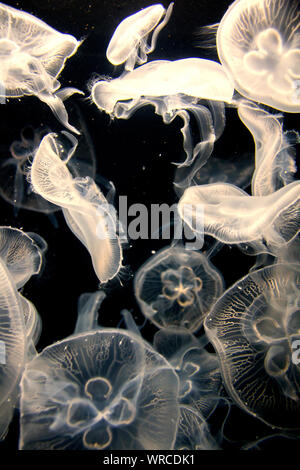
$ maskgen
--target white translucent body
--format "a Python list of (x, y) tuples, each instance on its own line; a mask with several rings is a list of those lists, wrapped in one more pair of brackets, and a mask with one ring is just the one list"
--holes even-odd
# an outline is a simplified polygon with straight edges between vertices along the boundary
[[(114, 65), (119, 65), (125, 62), (125, 69), (129, 71), (133, 69), (136, 63), (141, 64), (147, 61), (147, 54), (151, 53), (155, 48), (158, 34), (162, 28), (166, 25), (172, 12), (173, 4), (171, 2), (167, 10), (160, 4), (152, 5), (124, 19), (117, 28), (111, 39), (106, 52), (107, 59)], [(153, 31), (151, 45), (147, 44), (148, 35)], [(163, 16), (165, 16), (163, 21), (159, 23)]]
[(2, 346), (2, 359), (0, 365), (0, 440), (4, 437), (11, 419), (16, 399), (17, 388), (25, 365), (26, 357), (26, 341), (25, 324), (22, 306), (21, 297), (17, 290), (12, 277), (1, 258), (0, 261), (0, 339)]
[(253, 100), (266, 104), (282, 111), (291, 112), (300, 112), (300, 35), (299, 4), (297, 0), (236, 0), (229, 8), (221, 20), (217, 33), (217, 47), (220, 60), (234, 81), (235, 87), (242, 95)]
[[(277, 250), (281, 248), (289, 241), (295, 237), (299, 230), (300, 200), (300, 182), (296, 181), (267, 196), (250, 196), (241, 189), (229, 184), (221, 183), (190, 187), (184, 193), (178, 205), (180, 215), (191, 228), (195, 227), (195, 208), (199, 205), (204, 206), (204, 233), (211, 235), (224, 243), (235, 244), (251, 242), (257, 242), (256, 249), (264, 251), (273, 248)], [(261, 245), (263, 240), (267, 243), (268, 247)]]
[(27, 95), (34, 95), (47, 104), (62, 124), (73, 132), (80, 133), (68, 123), (68, 116), (63, 101), (74, 93), (82, 93), (74, 88), (67, 88), (59, 90), (60, 84), (57, 78), (64, 66), (66, 59), (72, 56), (76, 51), (80, 44), (73, 36), (57, 32), (45, 23), (31, 15), (0, 3), (0, 82), (1, 86), (0, 95), (5, 98), (14, 97), (21, 97)]
[(55, 134), (48, 134), (42, 141), (34, 159), (31, 170), (31, 182), (34, 190), (50, 202), (62, 207), (67, 223), (72, 231), (87, 248), (91, 256), (94, 269), (100, 281), (105, 282), (113, 278), (120, 271), (122, 260), (122, 252), (119, 238), (116, 233), (116, 221), (112, 206), (108, 204), (105, 198), (92, 179), (88, 178), (73, 178), (67, 167), (67, 162), (76, 149), (73, 147), (65, 162), (61, 158), (65, 150)]
[(270, 266), (249, 274), (229, 288), (216, 303), (204, 322), (205, 329), (219, 356), (222, 373), (228, 392), (240, 407), (271, 425), (287, 429), (300, 428), (300, 378), (300, 364), (293, 362), (293, 342), (300, 340), (300, 318), (299, 314), (300, 296), (300, 265), (290, 263)]
[(203, 254), (175, 247), (169, 247), (160, 251), (149, 259), (136, 273), (134, 284), (135, 296), (144, 315), (160, 328), (177, 327), (183, 327), (192, 332), (198, 330), (210, 308), (223, 291), (223, 281), (220, 274)]
[(290, 142), (293, 138), (295, 142), (300, 137), (296, 133), (289, 135), (283, 131), (280, 117), (272, 115), (250, 102), (246, 102), (241, 104), (238, 108), (240, 118), (248, 128), (252, 134), (255, 142), (255, 170), (252, 180), (252, 195), (257, 196), (264, 196), (272, 193), (284, 185), (288, 184), (294, 180), (294, 174), (297, 171), (294, 152)]
[(91, 95), (93, 102), (102, 110), (119, 118), (118, 113), (114, 114), (114, 107), (118, 101), (127, 100), (139, 100), (142, 96), (149, 97), (158, 97), (165, 96), (168, 109), (176, 109), (176, 102), (181, 101), (175, 96), (181, 93), (192, 97), (230, 102), (233, 94), (233, 88), (228, 78), (221, 65), (216, 62), (209, 60), (197, 58), (188, 58), (175, 61), (168, 61), (162, 60), (150, 62), (133, 70), (132, 72), (123, 74), (118, 78), (108, 81), (98, 81), (93, 85)]
[(20, 449), (74, 449), (81, 450), (164, 449), (172, 449), (176, 435), (179, 413), (177, 402), (178, 382), (176, 375), (167, 361), (141, 339), (133, 334), (122, 330), (105, 329), (74, 336), (48, 347), (29, 363), (23, 376), (21, 387), (21, 428)]

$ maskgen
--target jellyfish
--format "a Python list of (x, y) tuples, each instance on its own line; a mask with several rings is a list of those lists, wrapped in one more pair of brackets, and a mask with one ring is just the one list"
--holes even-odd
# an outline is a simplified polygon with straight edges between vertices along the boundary
[[(127, 119), (138, 109), (147, 105), (153, 105), (157, 114), (162, 116), (164, 123), (168, 124), (178, 116), (183, 120), (184, 124), (181, 130), (183, 137), (183, 147), (187, 159), (182, 163), (178, 163), (179, 167), (184, 166), (189, 166), (197, 159), (197, 169), (205, 164), (211, 152), (206, 152), (204, 148), (206, 141), (209, 146), (214, 143), (219, 132), (219, 123), (216, 131), (214, 127), (214, 120), (212, 116), (213, 111), (198, 101), (203, 100), (231, 102), (233, 89), (221, 65), (213, 61), (196, 58), (188, 58), (175, 61), (166, 61), (162, 60), (150, 62), (135, 69), (131, 72), (123, 73), (120, 77), (113, 80), (102, 80), (91, 83), (91, 99), (100, 110), (104, 111), (114, 118)], [(190, 128), (190, 111), (196, 122), (200, 136), (200, 141), (194, 144)]]
[[(108, 61), (114, 65), (119, 65), (125, 62), (125, 70), (130, 71), (134, 69), (136, 62), (139, 66), (147, 61), (147, 55), (151, 53), (155, 48), (158, 35), (161, 30), (168, 22), (171, 15), (174, 3), (171, 2), (167, 10), (160, 4), (155, 4), (143, 9), (136, 13), (124, 19), (116, 29), (109, 43), (106, 54)], [(150, 46), (147, 42), (149, 34), (153, 31)]]
[(159, 328), (182, 327), (192, 332), (197, 331), (211, 307), (223, 291), (223, 280), (221, 275), (204, 254), (172, 246), (163, 249), (150, 258), (144, 265), (140, 267), (135, 276), (134, 283), (135, 296), (144, 315)]
[(295, 159), (295, 153), (292, 145), (300, 140), (297, 132), (283, 132), (281, 116), (273, 115), (262, 109), (254, 103), (242, 101), (238, 108), (239, 115), (241, 119), (253, 135), (255, 143), (255, 170), (252, 180), (252, 195), (257, 196), (264, 196), (272, 193), (284, 185), (288, 184), (295, 180), (294, 175), (297, 170)]
[(43, 238), (36, 234), (24, 232), (18, 229), (9, 227), (0, 227), (0, 336), (1, 351), (0, 368), (0, 440), (5, 438), (18, 398), (19, 390), (19, 384), (25, 365), (36, 353), (35, 347), (41, 331), (41, 320), (33, 304), (18, 292), (32, 276), (39, 273), (41, 269), (43, 256), (47, 246)]
[[(13, 141), (10, 147), (10, 151), (11, 157), (3, 161), (0, 165), (0, 194), (7, 202), (14, 205), (14, 210), (16, 217), (18, 212), (19, 208), (40, 212), (50, 215), (59, 210), (60, 207), (49, 202), (33, 191), (28, 179), (28, 175), (32, 161), (41, 141), (51, 130), (46, 126), (36, 129), (31, 126), (26, 126), (21, 132), (21, 139)], [(82, 135), (79, 138), (77, 151), (69, 164), (69, 168), (74, 176), (86, 176), (95, 177), (95, 158), (94, 153), (86, 127), (84, 126)], [(56, 220), (52, 217), (53, 222)]]
[(178, 204), (178, 210), (180, 215), (190, 228), (195, 230), (197, 223), (197, 206), (204, 207), (204, 233), (209, 235), (226, 244), (246, 244), (253, 249), (255, 253), (269, 253), (277, 255), (285, 245), (296, 237), (299, 231), (299, 213), (300, 181), (295, 181), (266, 196), (250, 196), (244, 191), (231, 184), (219, 183), (191, 187), (186, 189)]
[(300, 279), (299, 264), (286, 263), (272, 265), (251, 273), (240, 280), (224, 293), (214, 306), (204, 322), (205, 330), (219, 357), (222, 374), (228, 393), (242, 409), (270, 425), (284, 429), (299, 429), (300, 401), (299, 385), (300, 365), (294, 359), (294, 342), (300, 339), (299, 295)]
[(51, 449), (102, 450), (173, 449), (180, 415), (177, 401), (178, 391), (178, 379), (170, 364), (138, 335), (132, 331), (99, 327), (89, 331), (75, 334), (46, 348), (28, 363), (21, 382), (21, 429), (19, 447), (23, 450)]
[(67, 166), (68, 162), (76, 150), (77, 140), (69, 134), (65, 135), (72, 146), (68, 151), (56, 134), (51, 133), (44, 137), (34, 158), (31, 169), (30, 178), (33, 190), (52, 203), (61, 206), (68, 226), (89, 251), (96, 274), (101, 282), (106, 282), (119, 273), (122, 261), (122, 252), (121, 243), (117, 234), (117, 223), (115, 209), (108, 202), (95, 183), (91, 178), (73, 177)]
[(220, 399), (220, 392), (222, 383), (218, 359), (215, 353), (208, 352), (205, 348), (209, 342), (205, 336), (197, 338), (187, 330), (173, 327), (174, 328), (162, 328), (154, 335), (153, 345), (156, 350), (165, 357), (174, 368), (179, 378), (180, 389), (179, 390), (179, 404), (193, 410), (202, 416), (203, 420), (207, 420), (216, 408)]
[(300, 112), (300, 95), (299, 91), (300, 67), (300, 37), (299, 6), (297, 0), (236, 0), (229, 8), (221, 20), (217, 32), (217, 48), (220, 61), (233, 81), (235, 87), (240, 94), (249, 99), (268, 105), (281, 111), (295, 113)]
[(75, 54), (80, 44), (73, 36), (60, 33), (52, 28), (42, 21), (27, 13), (2, 4), (0, 4), (0, 22), (1, 26), (0, 41), (0, 97), (5, 98), (16, 98), (30, 95), (34, 95), (47, 104), (60, 122), (72, 132), (79, 134), (79, 131), (68, 122), (68, 116), (63, 101), (75, 93), (84, 94), (75, 88), (66, 88), (60, 89), (60, 84), (57, 78), (64, 67), (66, 59)]
[(38, 235), (33, 233), (26, 233), (19, 229), (15, 228), (2, 226), (0, 229), (0, 257), (5, 264), (12, 277), (17, 289), (20, 289), (31, 277), (31, 276), (39, 273), (41, 269), (44, 254), (47, 248), (47, 245), (44, 239)]

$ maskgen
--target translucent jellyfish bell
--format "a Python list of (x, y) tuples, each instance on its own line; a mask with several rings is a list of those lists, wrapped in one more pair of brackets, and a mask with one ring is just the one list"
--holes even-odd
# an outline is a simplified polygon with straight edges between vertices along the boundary
[(300, 338), (300, 277), (299, 264), (278, 264), (250, 273), (227, 290), (216, 303), (206, 319), (204, 324), (207, 335), (218, 353), (223, 377), (227, 389), (230, 395), (241, 408), (270, 425), (286, 429), (300, 429), (300, 364), (294, 360), (294, 341), (298, 346)]
[[(152, 52), (155, 48), (158, 35), (161, 30), (167, 23), (171, 15), (174, 3), (171, 2), (167, 10), (160, 4), (152, 5), (124, 19), (117, 28), (111, 39), (106, 52), (107, 59), (114, 65), (119, 65), (125, 62), (125, 70), (132, 71), (136, 63), (140, 65), (147, 61), (147, 55)], [(151, 43), (149, 46), (146, 40), (153, 30)], [(160, 20), (164, 17), (163, 21)]]
[(20, 449), (75, 449), (79, 450), (172, 449), (175, 441), (179, 414), (177, 401), (178, 381), (174, 371), (164, 358), (157, 353), (145, 342), (134, 334), (123, 330), (111, 329), (100, 329), (68, 338), (45, 349), (27, 365), (21, 384), (21, 424)]
[(192, 230), (197, 230), (197, 206), (204, 208), (204, 233), (212, 236), (223, 243), (234, 244), (251, 244), (255, 252), (266, 252), (278, 254), (284, 245), (295, 237), (299, 231), (300, 201), (300, 181), (295, 181), (266, 196), (250, 196), (241, 189), (233, 185), (223, 183), (195, 186), (186, 189), (178, 204), (179, 214)]
[(223, 291), (223, 279), (219, 272), (203, 254), (177, 247), (172, 246), (160, 251), (152, 257), (137, 271), (134, 282), (135, 295), (143, 314), (159, 328), (178, 327), (186, 328), (192, 332), (197, 330), (201, 325), (205, 316), (213, 304)]
[(18, 290), (29, 280), (32, 275), (39, 273), (42, 265), (43, 255), (47, 248), (47, 245), (43, 238), (36, 234), (32, 233), (28, 234), (19, 229), (8, 227), (0, 227), (0, 257), (5, 264), (10, 273)]
[(220, 400), (220, 391), (222, 382), (219, 364), (216, 354), (208, 352), (205, 347), (209, 343), (205, 336), (197, 338), (185, 329), (173, 328), (164, 328), (160, 330), (155, 334), (153, 344), (156, 350), (166, 358), (174, 368), (179, 378), (180, 387), (179, 396), (180, 404), (189, 407), (206, 419), (211, 415)]
[(74, 88), (66, 88), (59, 90), (60, 84), (57, 78), (64, 67), (65, 61), (75, 53), (80, 44), (73, 36), (60, 33), (52, 28), (42, 21), (25, 12), (17, 10), (4, 4), (0, 4), (0, 20), (1, 24), (0, 41), (0, 98), (14, 98), (29, 95), (34, 95), (47, 104), (61, 123), (71, 131), (79, 134), (78, 130), (69, 124), (68, 117), (63, 101), (73, 94), (82, 92)]
[(44, 137), (35, 156), (31, 169), (30, 177), (33, 190), (52, 203), (61, 206), (68, 226), (88, 250), (91, 256), (94, 269), (101, 282), (106, 282), (119, 273), (122, 261), (122, 248), (117, 232), (117, 222), (115, 210), (107, 201), (93, 180), (89, 177), (83, 178), (73, 177), (67, 166), (69, 161), (74, 153), (77, 145), (77, 139), (67, 133), (67, 137), (72, 145), (71, 150), (66, 150), (66, 145), (60, 140), (56, 134), (51, 133)]
[(300, 112), (300, 34), (299, 5), (297, 0), (247, 0), (236, 0), (229, 8), (220, 22), (217, 33), (217, 47), (220, 60), (232, 78), (236, 89), (244, 96), (252, 100), (266, 104), (282, 111), (291, 112)]
[[(223, 124), (217, 123), (215, 131), (212, 115), (215, 111), (211, 111), (198, 101), (202, 99), (218, 101), (231, 102), (234, 89), (228, 79), (221, 65), (213, 61), (197, 58), (188, 58), (175, 61), (154, 61), (143, 65), (128, 73), (123, 73), (120, 77), (113, 80), (100, 80), (91, 84), (91, 99), (99, 109), (109, 114), (112, 118), (127, 119), (138, 109), (147, 105), (153, 105), (156, 113), (161, 116), (167, 125), (178, 116), (183, 120), (184, 124), (181, 130), (183, 137), (183, 147), (186, 154), (186, 161), (177, 165), (182, 166), (188, 166), (197, 160), (197, 169), (205, 163), (210, 154), (206, 147), (211, 148)], [(191, 130), (189, 112), (193, 115), (199, 130), (199, 141), (194, 144)], [(180, 176), (180, 181), (184, 178)]]
[[(10, 156), (9, 158), (3, 153), (0, 165), (0, 194), (7, 202), (14, 205), (14, 212), (16, 216), (20, 208), (50, 214), (61, 209), (59, 207), (49, 202), (33, 191), (28, 180), (28, 175), (32, 161), (41, 141), (51, 130), (46, 126), (35, 128), (31, 126), (27, 126), (21, 130), (20, 139), (12, 142), (9, 151)], [(95, 166), (93, 148), (90, 142), (89, 136), (82, 120), (83, 132), (79, 139), (77, 151), (69, 166), (73, 176), (79, 176), (81, 175), (95, 177)]]

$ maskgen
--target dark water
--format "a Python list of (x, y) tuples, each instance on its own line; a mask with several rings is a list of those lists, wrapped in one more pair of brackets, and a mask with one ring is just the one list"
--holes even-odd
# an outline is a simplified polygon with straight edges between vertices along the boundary
[[(165, 202), (171, 204), (178, 201), (173, 189), (174, 166), (170, 162), (182, 160), (181, 120), (176, 120), (169, 125), (163, 124), (161, 117), (155, 115), (152, 107), (143, 108), (129, 120), (110, 121), (109, 116), (99, 112), (93, 104), (79, 95), (75, 95), (66, 102), (71, 124), (77, 125), (80, 116), (90, 137), (90, 152), (96, 156), (97, 174), (115, 184), (117, 196), (127, 195), (129, 204), (137, 202), (147, 204)], [(37, 348), (40, 352), (44, 347), (73, 333), (77, 312), (77, 301), (80, 294), (95, 291), (99, 285), (91, 264), (89, 255), (81, 243), (68, 229), (61, 213), (55, 213), (57, 227), (47, 215), (22, 209), (15, 216), (13, 206), (0, 199), (1, 223), (39, 234), (47, 241), (48, 247), (43, 272), (37, 277), (31, 279), (21, 293), (34, 303), (42, 319), (43, 328)], [(125, 0), (25, 0), (20, 2), (8, 1), (8, 5), (31, 13), (59, 31), (85, 40), (73, 57), (69, 59), (59, 78), (62, 86), (74, 86), (89, 95), (87, 84), (93, 74), (117, 77), (123, 69), (112, 66), (107, 60), (105, 54), (108, 43), (116, 27), (122, 19), (142, 8), (150, 5), (149, 1)], [(218, 22), (231, 2), (227, 0), (175, 0), (175, 6), (169, 24), (161, 31), (156, 48), (148, 60), (168, 59), (173, 60), (188, 57), (218, 58), (214, 50), (197, 48), (197, 30), (201, 26)], [(100, 321), (101, 325), (115, 327), (120, 323), (120, 310), (128, 308), (139, 326), (144, 320), (135, 301), (132, 288), (132, 276), (140, 265), (151, 256), (151, 252), (169, 244), (167, 240), (134, 240), (124, 252), (124, 263), (128, 269), (122, 280), (113, 282), (106, 287), (107, 297), (102, 306)], [(61, 131), (62, 127), (45, 104), (33, 96), (18, 100), (11, 99), (5, 106), (0, 106), (0, 137), (1, 159), (9, 156), (9, 145), (20, 137), (20, 130), (29, 124), (35, 128), (48, 125), (55, 132)], [(226, 113), (227, 122), (224, 134), (216, 145), (215, 153), (229, 157), (254, 151), (253, 141), (248, 131), (238, 119), (235, 110), (229, 108)], [(238, 449), (241, 444), (270, 434), (270, 430), (263, 424), (234, 407), (226, 431), (228, 438), (225, 448)], [(236, 248), (224, 247), (213, 261), (223, 274), (227, 288), (247, 273), (255, 260), (240, 253)], [(17, 449), (18, 437), (18, 412), (15, 417), (5, 441), (0, 444), (0, 450), (5, 451)], [(298, 115), (288, 115), (285, 121), (286, 129), (298, 128)], [(142, 336), (151, 341), (156, 328), (149, 323), (142, 330)], [(216, 429), (225, 416), (220, 413), (211, 424)], [(284, 448), (286, 440), (280, 439), (271, 445)]]

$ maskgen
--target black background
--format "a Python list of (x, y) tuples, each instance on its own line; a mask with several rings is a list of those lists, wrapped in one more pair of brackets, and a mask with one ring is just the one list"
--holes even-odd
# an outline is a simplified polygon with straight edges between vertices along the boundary
[[(95, 105), (79, 96), (75, 95), (66, 102), (71, 124), (75, 124), (74, 102), (79, 109), (91, 138), (97, 161), (97, 173), (104, 178), (113, 181), (118, 195), (127, 195), (129, 204), (139, 202), (147, 205), (164, 202), (171, 204), (178, 201), (172, 185), (175, 167), (171, 162), (182, 159), (182, 137), (180, 131), (182, 123), (178, 118), (169, 125), (165, 125), (149, 106), (137, 112), (131, 119), (110, 121), (109, 116), (99, 112)], [(23, 295), (34, 303), (42, 319), (43, 328), (37, 348), (40, 352), (44, 347), (73, 333), (77, 314), (77, 301), (80, 294), (97, 290), (99, 282), (93, 270), (88, 252), (67, 227), (61, 212), (55, 213), (59, 227), (55, 227), (47, 215), (22, 209), (15, 218), (13, 206), (0, 199), (1, 223), (39, 234), (48, 242), (48, 248), (42, 273), (30, 280), (22, 290)], [(32, 14), (59, 31), (73, 35), (78, 39), (85, 38), (76, 55), (69, 59), (59, 78), (62, 86), (73, 86), (83, 90), (88, 98), (87, 83), (94, 74), (116, 77), (122, 72), (122, 67), (114, 67), (107, 60), (105, 54), (108, 43), (117, 25), (126, 17), (144, 7), (149, 6), (152, 2), (139, 0), (25, 0), (20, 2), (8, 1), (7, 4)], [(216, 50), (197, 47), (199, 27), (218, 22), (230, 4), (229, 0), (176, 0), (170, 21), (160, 34), (155, 51), (149, 56), (149, 60), (168, 59), (173, 60), (188, 57), (201, 57), (217, 60)], [(132, 289), (132, 278), (138, 267), (151, 256), (151, 252), (169, 244), (167, 240), (137, 240), (131, 242), (124, 253), (124, 263), (128, 268), (119, 278), (105, 286), (107, 296), (100, 310), (99, 323), (103, 326), (118, 326), (121, 318), (120, 311), (125, 308), (131, 311), (138, 325), (145, 321), (135, 301)], [(35, 127), (47, 124), (55, 133), (64, 130), (47, 106), (33, 96), (20, 99), (10, 99), (6, 105), (0, 106), (0, 158), (5, 159), (9, 157), (9, 145), (20, 137), (20, 130), (29, 124)], [(226, 114), (227, 122), (224, 134), (215, 146), (215, 154), (229, 157), (255, 151), (251, 135), (239, 120), (234, 109), (227, 109)], [(271, 433), (270, 429), (236, 408), (232, 408), (226, 434), (233, 440), (225, 445), (229, 448), (239, 448), (243, 443)], [(224, 247), (212, 261), (222, 273), (227, 287), (247, 273), (254, 262), (253, 258), (244, 256), (235, 247)], [(18, 431), (18, 412), (16, 411), (8, 436), (0, 445), (1, 451), (17, 449)], [(285, 115), (285, 129), (297, 128), (298, 115)], [(156, 328), (148, 323), (140, 332), (150, 343)], [(286, 445), (281, 441), (272, 443), (273, 447)], [(162, 4), (167, 7), (168, 1)]]

